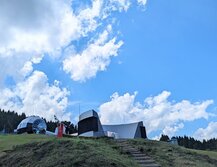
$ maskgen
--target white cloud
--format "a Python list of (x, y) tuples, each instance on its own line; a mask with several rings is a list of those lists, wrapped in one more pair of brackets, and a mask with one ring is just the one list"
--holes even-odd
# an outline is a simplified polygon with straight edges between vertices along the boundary
[[(1, 73), (1, 82), (8, 75), (12, 76), (16, 79), (29, 74), (33, 70), (31, 63), (35, 63), (33, 59), (36, 55), (42, 55), (47, 52), (51, 56), (57, 57), (61, 53), (61, 49), (69, 44), (71, 41), (79, 39), (83, 36), (87, 35), (87, 33), (96, 29), (99, 24), (96, 20), (100, 15), (102, 0), (94, 0), (92, 6), (86, 8), (82, 10), (75, 16), (71, 7), (71, 0), (43, 0), (45, 1), (30, 0), (27, 2), (24, 0), (19, 1), (13, 0), (11, 1), (1, 1), (0, 4), (0, 54), (1, 64), (5, 64), (6, 67), (2, 66)], [(13, 69), (8, 68), (8, 66), (13, 66)], [(16, 63), (13, 62), (17, 59)], [(16, 72), (21, 70), (21, 72)]]
[(110, 5), (113, 10), (119, 10), (120, 12), (124, 10), (125, 11), (127, 11), (129, 9), (130, 5), (131, 4), (129, 0), (110, 0), (111, 5)]
[(31, 61), (27, 61), (24, 65), (22, 69), (20, 71), (23, 76), (26, 76), (30, 74), (33, 70), (32, 62)]
[(98, 0), (93, 0), (91, 6), (81, 10), (77, 15), (73, 11), (71, 4), (74, 2), (71, 0), (45, 0), (41, 1), (35, 0), (27, 0), (29, 1), (21, 0), (20, 1), (14, 0), (10, 1), (1, 1), (0, 4), (0, 55), (2, 57), (7, 56), (11, 56), (15, 53), (25, 52), (30, 53), (51, 53), (60, 48), (69, 44), (69, 42), (73, 40), (78, 39), (82, 36), (86, 36), (88, 32), (93, 31), (100, 25), (99, 20), (103, 18), (104, 9), (110, 15), (112, 11), (119, 10), (126, 10), (130, 7), (130, 0), (112, 0), (108, 1)]
[(20, 114), (23, 112), (28, 115), (38, 115), (45, 118), (51, 120), (55, 114), (59, 118), (69, 120), (71, 114), (65, 111), (67, 107), (68, 103), (68, 98), (69, 92), (64, 88), (61, 89), (59, 86), (58, 81), (55, 81), (53, 85), (49, 85), (47, 76), (42, 72), (38, 71), (34, 71), (31, 76), (30, 76), (24, 81), (20, 82), (12, 89), (7, 88), (0, 91), (1, 96), (0, 99), (0, 105), (2, 109), (10, 110), (14, 110)]
[(217, 122), (210, 122), (206, 128), (200, 128), (195, 132), (193, 136), (198, 139), (202, 141), (204, 139), (208, 140), (209, 139), (213, 138), (217, 138)]
[(163, 134), (167, 134), (171, 136), (171, 134), (176, 134), (174, 133), (183, 128), (184, 128), (184, 124), (182, 123), (177, 124), (179, 125), (174, 124), (174, 126), (165, 126), (165, 127), (162, 132)]
[(99, 19), (101, 15), (102, 8), (103, 2), (102, 0), (93, 0), (92, 5), (90, 8), (87, 8), (83, 10), (79, 13), (78, 18), (79, 19), (81, 23), (80, 23), (83, 29), (82, 30), (83, 32), (81, 33), (85, 36), (88, 32), (95, 30), (99, 25), (99, 22), (98, 24), (97, 19)]
[(17, 53), (17, 54), (13, 56), (3, 57), (0, 56), (0, 88), (4, 87), (4, 78), (5, 80), (6, 76), (12, 76), (15, 82), (20, 82), (25, 77), (29, 75), (33, 70), (33, 64), (37, 64), (41, 62), (43, 55), (33, 55), (35, 56), (28, 55), (24, 53)]
[(80, 53), (71, 55), (71, 56), (64, 60), (63, 64), (63, 68), (66, 72), (71, 74), (71, 78), (76, 81), (85, 81), (85, 80), (90, 78), (95, 77), (97, 72), (106, 70), (106, 67), (110, 64), (110, 60), (112, 56), (117, 56), (118, 52), (118, 50), (121, 46), (123, 44), (122, 40), (117, 42), (116, 38), (113, 38), (109, 40), (109, 35), (111, 32), (111, 26), (109, 25), (105, 31), (101, 34), (100, 34), (98, 38), (93, 41), (88, 45), (86, 49), (85, 49)]
[(18, 81), (19, 80), (20, 80), (23, 75), (22, 74), (20, 71), (23, 67), (26, 62), (32, 59), (31, 58), (28, 54), (27, 56), (21, 57), (22, 55), (21, 54), (23, 53), (20, 53), (13, 56), (3, 57), (0, 56), (0, 88), (3, 87), (4, 83), (4, 79), (8, 76), (12, 76), (14, 80)]
[(39, 55), (32, 57), (32, 59), (31, 60), (26, 62), (20, 71), (21, 75), (24, 77), (26, 77), (32, 73), (33, 69), (33, 64), (39, 64), (41, 62), (43, 55)]
[(144, 121), (148, 133), (160, 130), (165, 134), (171, 136), (175, 134), (175, 132), (184, 127), (184, 122), (188, 121), (192, 121), (203, 118), (208, 120), (209, 115), (206, 109), (214, 102), (211, 100), (205, 100), (207, 101), (193, 103), (189, 101), (185, 100), (178, 102), (170, 102), (168, 99), (171, 93), (166, 91), (161, 92), (163, 93), (153, 97), (152, 96), (145, 99), (143, 104), (135, 101), (136, 93), (131, 95), (127, 93), (122, 96), (119, 96), (118, 93), (114, 93), (111, 97), (111, 101), (107, 102), (103, 104), (99, 107), (99, 113), (101, 117), (101, 121), (105, 124), (112, 124), (127, 123), (139, 121)]
[[(62, 48), (71, 47), (71, 41), (78, 40), (85, 36), (89, 36), (88, 32), (94, 32), (94, 34), (98, 34), (97, 27), (102, 26), (102, 22), (111, 15), (113, 11), (127, 11), (131, 4), (130, 0), (111, 0), (107, 1), (103, 0), (92, 0), (91, 5), (79, 10), (76, 15), (72, 7), (73, 0), (42, 0), (44, 1), (30, 0), (27, 1), (23, 0), (18, 1), (16, 0), (9, 1), (0, 1), (0, 58), (0, 64), (5, 64), (7, 67), (1, 66), (1, 67), (5, 68), (0, 70), (1, 78), (1, 82), (4, 80), (5, 76), (10, 75), (16, 79), (29, 74), (29, 72), (33, 70), (31, 64), (34, 55), (42, 55), (47, 53), (51, 56), (56, 57), (60, 56)], [(106, 60), (107, 62), (105, 66), (97, 61), (94, 65), (97, 69), (91, 70), (97, 72), (97, 70), (102, 71), (109, 64), (109, 60)], [(107, 45), (115, 45), (116, 38), (111, 39), (104, 47), (110, 47)], [(91, 78), (91, 75), (95, 77), (95, 73), (88, 76), (84, 76), (83, 78)], [(106, 22), (113, 24), (110, 18)], [(13, 61), (17, 59), (16, 64), (13, 67)], [(8, 69), (6, 68), (12, 65), (13, 69)], [(21, 73), (17, 72), (21, 70)], [(84, 56), (80, 58), (86, 57)]]
[(142, 6), (145, 6), (147, 2), (147, 0), (137, 0), (138, 4)]
[[(57, 108), (61, 105), (57, 101), (47, 100), (50, 104), (45, 104), (44, 98), (51, 99), (47, 91), (51, 91), (55, 88), (62, 92), (66, 92), (57, 85), (49, 85), (46, 80), (47, 76), (39, 72), (34, 72), (33, 64), (39, 64), (45, 54), (55, 58), (63, 59), (61, 53), (70, 50), (77, 50), (72, 44), (72, 42), (88, 36), (88, 39), (92, 39), (84, 50), (79, 53), (70, 55), (63, 63), (65, 71), (71, 74), (72, 79), (79, 81), (84, 81), (95, 76), (98, 71), (104, 71), (110, 63), (112, 57), (117, 55), (119, 49), (124, 42), (116, 39), (117, 37), (111, 37), (111, 25), (100, 35), (97, 28), (105, 29), (104, 23), (114, 25), (114, 18), (110, 17), (114, 11), (122, 12), (127, 11), (130, 6), (130, 0), (92, 0), (90, 5), (80, 9), (75, 13), (72, 7), (73, 0), (45, 0), (41, 1), (35, 0), (12, 0), (8, 1), (4, 0), (0, 2), (0, 79), (0, 87), (3, 87), (5, 78), (9, 76), (13, 78), (15, 82), (15, 88), (11, 89), (0, 89), (0, 93), (4, 94), (4, 99), (0, 99), (2, 106), (20, 112), (25, 112), (31, 114), (33, 110), (29, 107), (33, 104), (32, 99), (27, 100), (25, 96), (32, 96), (34, 92), (37, 94), (37, 108), (42, 111), (37, 110), (37, 114), (45, 114), (45, 110), (52, 113), (49, 108), (52, 108), (51, 103), (54, 103), (55, 113), (61, 110)], [(21, 85), (26, 85), (27, 89), (32, 86), (32, 94), (25, 92)], [(37, 89), (40, 84), (44, 85), (48, 89)], [(99, 35), (99, 38), (94, 40), (92, 38)], [(38, 82), (29, 82), (38, 80)], [(63, 97), (65, 100), (66, 93)]]
[(81, 29), (78, 20), (74, 14), (70, 6), (72, 1), (68, 0), (52, 0), (54, 1), (46, 0), (42, 1), (32, 0), (24, 1), (26, 0), (20, 0), (19, 2), (15, 0), (9, 1), (1, 1), (0, 4), (0, 61), (1, 68), (0, 71), (0, 81), (3, 82), (5, 77), (9, 75), (13, 77), (17, 82), (21, 77), (26, 75), (33, 70), (31, 64), (39, 61), (35, 55), (41, 55), (40, 58), (45, 53), (50, 53), (51, 56), (55, 54), (58, 50), (58, 49), (67, 44), (72, 40), (78, 38), (80, 34)]
[(72, 40), (78, 37), (80, 33), (80, 28), (79, 21), (74, 14), (70, 6), (71, 2), (70, 0), (56, 0), (52, 1), (48, 0), (41, 1), (33, 0), (29, 0), (27, 1), (23, 0), (19, 1), (13, 0), (11, 1), (1, 1), (0, 10), (0, 17), (1, 23), (0, 34), (1, 38), (0, 43), (0, 56), (8, 56), (14, 53), (20, 52), (31, 53), (37, 53), (52, 52), (56, 49), (66, 44)]

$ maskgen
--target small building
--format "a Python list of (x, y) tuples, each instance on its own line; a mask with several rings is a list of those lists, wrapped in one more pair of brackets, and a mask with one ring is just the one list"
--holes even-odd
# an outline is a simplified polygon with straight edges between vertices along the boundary
[(172, 144), (178, 145), (178, 141), (177, 138), (173, 137), (169, 140), (167, 141)]
[(29, 117), (28, 117), (20, 122), (20, 124), (18, 125), (16, 130), (15, 130), (18, 134), (25, 133), (36, 133), (45, 134), (46, 132), (47, 126), (44, 120), (38, 116), (31, 116)]

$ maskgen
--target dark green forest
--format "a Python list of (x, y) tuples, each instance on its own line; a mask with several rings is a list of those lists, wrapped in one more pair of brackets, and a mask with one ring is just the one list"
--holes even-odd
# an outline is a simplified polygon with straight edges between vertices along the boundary
[[(171, 137), (174, 139), (174, 138), (177, 139), (179, 147), (180, 146), (181, 146), (192, 149), (204, 150), (208, 150), (217, 151), (217, 138), (212, 138), (214, 139), (200, 141), (193, 138), (194, 137), (183, 136), (185, 137), (179, 136), (175, 137)], [(166, 135), (161, 135), (160, 141), (164, 141), (166, 142), (171, 139)]]
[[(14, 129), (16, 129), (18, 125), (22, 120), (26, 118), (26, 115), (23, 113), (20, 115), (13, 111), (7, 111), (0, 109), (0, 132), (4, 131), (6, 133), (13, 133), (14, 131)], [(72, 124), (71, 122), (67, 121), (61, 121), (66, 125), (67, 129), (66, 127), (67, 134), (71, 134), (77, 132), (77, 127)], [(56, 127), (57, 127), (57, 122), (50, 121), (46, 121), (46, 119), (44, 119), (47, 125), (47, 130), (50, 131), (54, 132)]]
[(19, 116), (16, 112), (12, 111), (5, 111), (0, 109), (0, 131), (4, 130), (7, 133), (13, 133), (14, 131), (14, 129), (16, 129), (18, 125), (22, 120), (26, 118), (26, 115), (24, 113), (20, 115)]

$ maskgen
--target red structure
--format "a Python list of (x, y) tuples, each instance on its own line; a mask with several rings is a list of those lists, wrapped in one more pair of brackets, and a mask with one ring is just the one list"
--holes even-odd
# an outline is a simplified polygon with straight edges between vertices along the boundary
[(58, 126), (58, 131), (57, 136), (58, 138), (62, 138), (63, 136), (63, 132), (64, 124), (60, 123)]

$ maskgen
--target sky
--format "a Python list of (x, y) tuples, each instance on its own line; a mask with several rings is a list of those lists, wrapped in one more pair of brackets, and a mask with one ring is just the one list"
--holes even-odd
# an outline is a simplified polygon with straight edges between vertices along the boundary
[(20, 114), (24, 112), (27, 116), (38, 115), (52, 121), (55, 115), (62, 120), (69, 120), (76, 124), (80, 113), (93, 109), (97, 111), (103, 124), (117, 124), (143, 121), (150, 139), (158, 139), (162, 133), (170, 136), (185, 135), (192, 136), (200, 140), (204, 139), (217, 138), (217, 79), (216, 75), (217, 65), (217, 0), (155, 0), (27, 0), (0, 0), (0, 108), (7, 110), (13, 110)]

